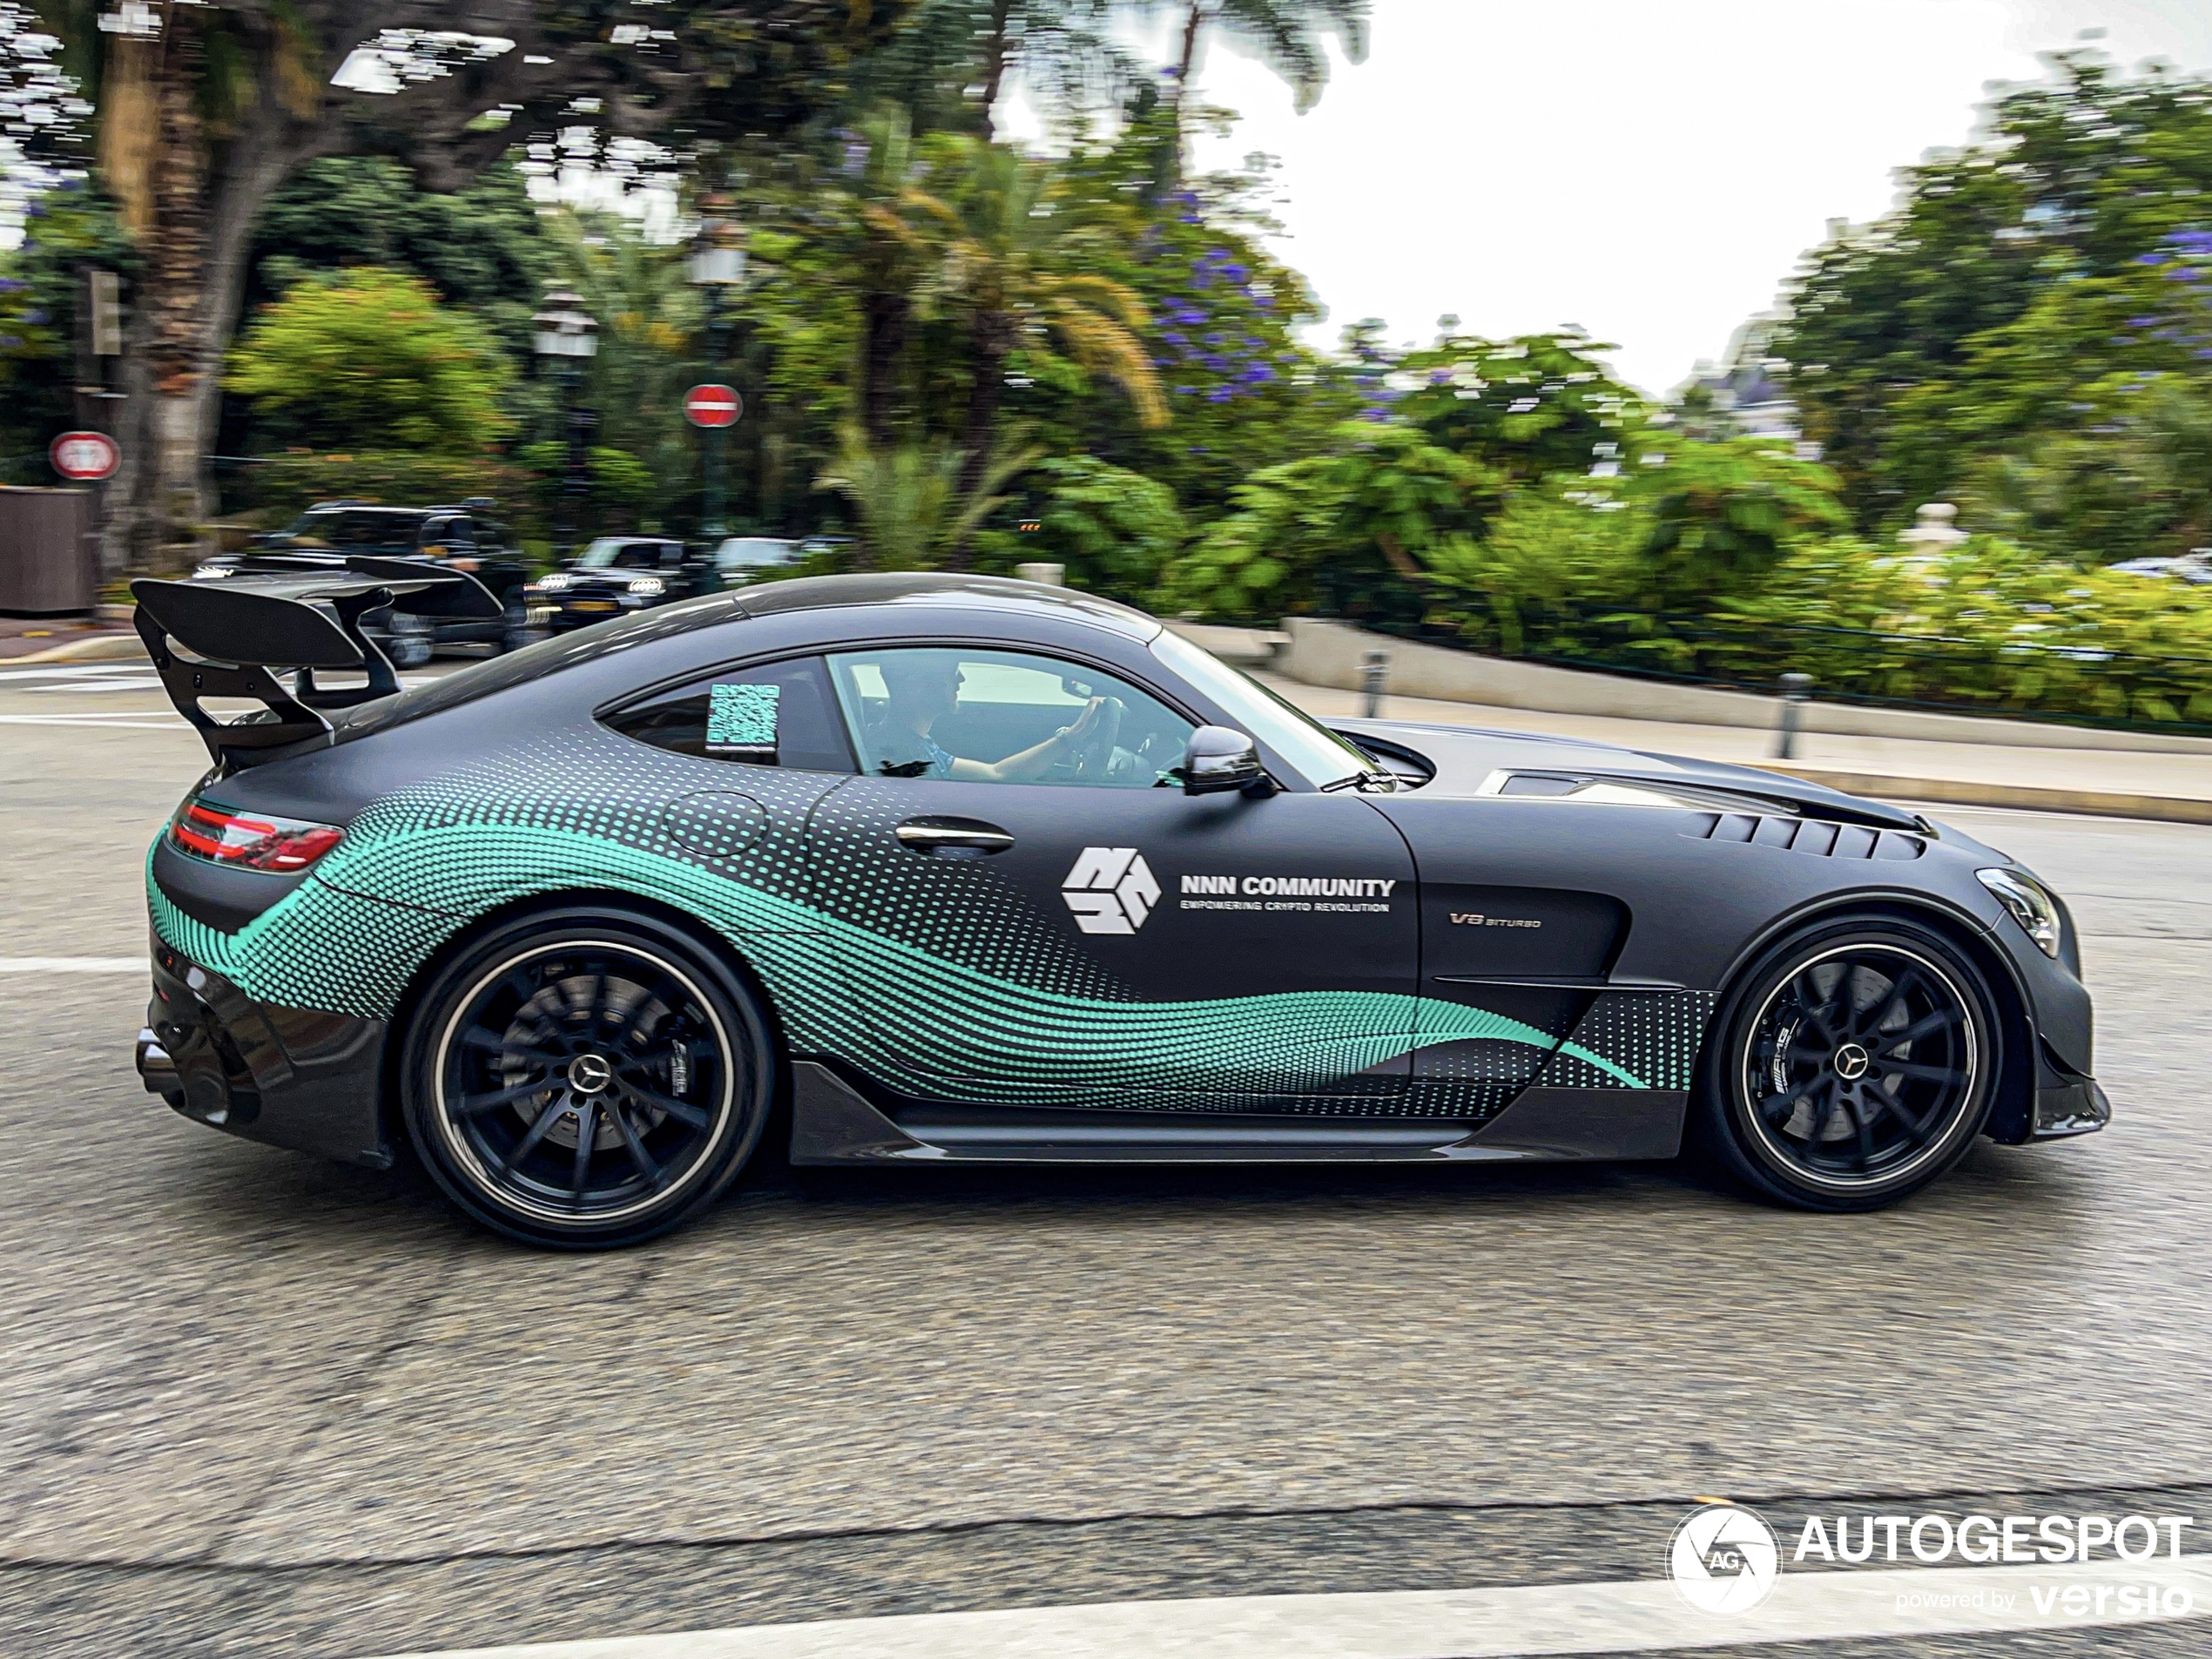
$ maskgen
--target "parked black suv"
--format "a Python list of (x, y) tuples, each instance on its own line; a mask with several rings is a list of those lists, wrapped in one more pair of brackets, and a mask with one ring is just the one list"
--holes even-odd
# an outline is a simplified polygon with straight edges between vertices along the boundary
[(318, 569), (341, 565), (349, 555), (409, 558), (469, 573), (491, 593), (502, 608), (500, 616), (484, 620), (436, 619), (387, 611), (369, 613), (362, 624), (399, 669), (428, 664), (435, 646), (450, 644), (485, 644), (502, 652), (529, 643), (530, 635), (525, 591), (530, 575), (520, 554), (509, 544), (507, 529), (491, 516), (496, 504), (486, 498), (474, 498), (452, 506), (396, 507), (350, 500), (317, 502), (282, 530), (256, 535), (243, 553), (219, 555), (203, 562), (193, 572), (195, 579), (218, 579), (241, 570)]

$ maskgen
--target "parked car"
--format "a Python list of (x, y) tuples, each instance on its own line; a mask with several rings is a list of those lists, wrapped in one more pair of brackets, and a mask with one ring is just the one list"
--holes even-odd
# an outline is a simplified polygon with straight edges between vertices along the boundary
[(719, 590), (710, 558), (690, 551), (679, 539), (655, 536), (610, 536), (596, 538), (569, 564), (542, 577), (530, 586), (528, 596), (532, 625), (556, 634), (587, 626), (616, 616)]
[(343, 571), (351, 556), (399, 557), (468, 573), (492, 594), (501, 610), (494, 617), (432, 617), (380, 610), (363, 617), (363, 629), (399, 669), (422, 666), (440, 644), (489, 644), (495, 654), (523, 646), (530, 640), (525, 593), (530, 572), (509, 542), (506, 527), (491, 516), (496, 503), (481, 496), (450, 505), (399, 507), (346, 499), (315, 503), (285, 529), (256, 536), (243, 552), (214, 556), (194, 570), (194, 579), (214, 580), (250, 573)]
[(746, 586), (769, 572), (791, 568), (802, 555), (802, 543), (779, 537), (728, 537), (707, 549), (691, 548), (676, 538), (657, 536), (608, 536), (595, 539), (567, 566), (537, 580), (528, 592), (532, 625), (558, 635), (624, 614), (727, 589)]
[(2212, 584), (2212, 549), (2193, 549), (2185, 555), (2171, 557), (2153, 557), (2121, 562), (2110, 567), (2114, 572), (2176, 579), (2193, 585)]
[(784, 570), (796, 564), (815, 544), (783, 538), (758, 536), (727, 537), (717, 544), (712, 556), (714, 565), (724, 586), (734, 588), (746, 585), (769, 573)]

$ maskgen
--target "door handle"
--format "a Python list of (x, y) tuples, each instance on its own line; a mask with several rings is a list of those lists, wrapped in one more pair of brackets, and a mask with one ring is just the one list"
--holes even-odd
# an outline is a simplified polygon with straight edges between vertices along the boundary
[(979, 820), (943, 817), (924, 817), (909, 819), (897, 826), (894, 833), (901, 845), (920, 854), (974, 857), (989, 856), (1013, 847), (1015, 836), (999, 827)]

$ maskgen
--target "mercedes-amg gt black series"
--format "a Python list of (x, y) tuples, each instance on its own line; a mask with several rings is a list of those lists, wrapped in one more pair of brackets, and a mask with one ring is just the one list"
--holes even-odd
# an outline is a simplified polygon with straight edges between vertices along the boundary
[[(618, 618), (400, 692), (357, 619), (374, 607), (453, 607), (416, 567), (367, 560), (351, 573), (136, 584), (141, 629), (165, 682), (215, 759), (149, 853), (154, 996), (137, 1056), (146, 1085), (185, 1115), (261, 1141), (381, 1167), (408, 1146), (462, 1210), (520, 1238), (573, 1248), (638, 1241), (696, 1214), (729, 1185), (772, 1123), (795, 1164), (1670, 1158), (1689, 1133), (1756, 1192), (1812, 1210), (1866, 1210), (1924, 1187), (1984, 1135), (2013, 1144), (2096, 1130), (2110, 1110), (2092, 1076), (2091, 1015), (2066, 906), (2013, 859), (1910, 812), (1755, 770), (1527, 735), (1367, 720), (1323, 726), (1140, 611), (1057, 588), (941, 575), (857, 576), (768, 583)], [(203, 705), (244, 699), (249, 718), (221, 721)]]

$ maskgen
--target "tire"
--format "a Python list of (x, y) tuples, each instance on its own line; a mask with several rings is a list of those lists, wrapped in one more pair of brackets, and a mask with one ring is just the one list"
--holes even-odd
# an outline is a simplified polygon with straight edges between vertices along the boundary
[(1996, 1002), (1983, 973), (1936, 928), (1887, 915), (1836, 918), (1800, 930), (1768, 949), (1740, 975), (1723, 1000), (1701, 1068), (1698, 1126), (1703, 1140), (1732, 1173), (1763, 1196), (1801, 1209), (1844, 1213), (1882, 1208), (1924, 1188), (1960, 1161), (1984, 1125), (1994, 1098), (2000, 1059)]
[(726, 963), (681, 930), (649, 914), (617, 909), (564, 908), (525, 915), (494, 930), (447, 965), (427, 988), (407, 1031), (401, 1096), (409, 1139), (426, 1169), (455, 1204), (482, 1224), (534, 1244), (578, 1251), (638, 1244), (678, 1226), (712, 1204), (734, 1179), (756, 1145), (774, 1095), (774, 1050), (759, 1003)]
[(383, 647), (395, 670), (409, 670), (426, 666), (432, 661), (436, 638), (435, 624), (425, 618), (395, 613), (389, 621)]

